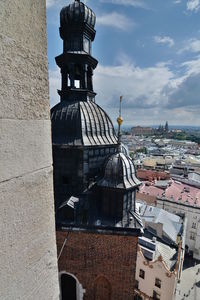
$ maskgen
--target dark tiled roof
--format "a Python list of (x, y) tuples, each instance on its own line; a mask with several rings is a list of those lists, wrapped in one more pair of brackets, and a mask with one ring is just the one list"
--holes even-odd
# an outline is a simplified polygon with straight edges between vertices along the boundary
[(93, 11), (89, 8), (83, 3), (78, 1), (75, 1), (75, 2), (63, 8), (60, 13), (61, 26), (71, 25), (73, 23), (78, 23), (76, 24), (85, 23), (94, 28), (96, 20), (96, 17)]
[(130, 157), (127, 156), (122, 153), (116, 153), (109, 157), (105, 166), (105, 171), (103, 179), (97, 184), (101, 186), (113, 188), (127, 189), (135, 187), (139, 185), (140, 185), (140, 181), (137, 178), (135, 174), (135, 168), (133, 163)]
[(53, 144), (64, 145), (84, 146), (101, 145), (106, 145), (117, 144), (117, 140), (112, 122), (109, 117), (102, 108), (92, 101), (82, 101), (72, 102), (62, 101), (51, 109), (52, 131), (52, 136)]

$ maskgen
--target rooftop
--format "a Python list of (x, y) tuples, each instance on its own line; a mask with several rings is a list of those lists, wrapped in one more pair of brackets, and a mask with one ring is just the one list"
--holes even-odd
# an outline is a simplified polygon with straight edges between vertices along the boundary
[(178, 202), (187, 204), (192, 206), (195, 205), (200, 207), (200, 189), (197, 188), (180, 182), (178, 181), (172, 181), (171, 185), (165, 190), (165, 194), (162, 196), (164, 197), (171, 200), (172, 201), (176, 201)]
[[(147, 224), (151, 223), (158, 224), (163, 224), (162, 230), (165, 236), (176, 244), (177, 238), (177, 236), (181, 233), (182, 227), (182, 218), (174, 214), (168, 212), (164, 210), (153, 206), (149, 206), (143, 203), (144, 202), (138, 202), (137, 200), (136, 205), (139, 210), (142, 219), (145, 224), (145, 228), (149, 228)], [(155, 235), (157, 235), (157, 231), (155, 229)]]
[(177, 255), (177, 251), (176, 249), (164, 244), (164, 243), (158, 241), (154, 239), (154, 240), (148, 238), (144, 236), (140, 237), (139, 238), (139, 244), (145, 258), (153, 262), (156, 262), (162, 255), (162, 258), (165, 264), (170, 271), (172, 271), (174, 268), (176, 263)]

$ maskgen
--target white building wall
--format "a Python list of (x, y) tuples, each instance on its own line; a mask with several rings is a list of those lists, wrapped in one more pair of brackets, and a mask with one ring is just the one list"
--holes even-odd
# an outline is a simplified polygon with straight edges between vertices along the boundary
[(187, 219), (186, 240), (185, 244), (189, 247), (189, 250), (193, 251), (193, 255), (195, 259), (200, 259), (200, 207), (196, 206), (191, 206), (185, 205), (181, 202), (170, 201), (162, 199), (158, 198), (160, 199), (157, 199), (157, 207), (162, 208), (172, 213), (182, 213), (186, 215)]
[(46, 13), (45, 0), (0, 0), (0, 134), (0, 247), (0, 299), (4, 300), (37, 299), (44, 300), (59, 299), (59, 292), (55, 235), (52, 166), (51, 139), (51, 129), (49, 115), (48, 70), (46, 40)]
[[(153, 290), (154, 290), (160, 295), (160, 299), (163, 300), (173, 300), (174, 298), (175, 289), (176, 285), (176, 276), (172, 273), (169, 277), (167, 274), (167, 269), (166, 269), (161, 261), (151, 262), (150, 261), (148, 265), (146, 260), (140, 251), (139, 250), (137, 254), (136, 275), (136, 279), (139, 283), (138, 289), (145, 294), (150, 297), (153, 297)], [(158, 278), (161, 280), (161, 288), (156, 287), (155, 284), (155, 279)], [(143, 280), (139, 275), (140, 269), (144, 270), (145, 272), (145, 277)]]

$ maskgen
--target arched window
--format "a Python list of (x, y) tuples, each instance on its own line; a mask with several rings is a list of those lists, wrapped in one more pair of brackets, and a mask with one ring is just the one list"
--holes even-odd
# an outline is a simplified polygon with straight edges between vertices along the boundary
[(103, 277), (105, 276), (101, 276), (96, 279), (94, 287), (94, 299), (97, 300), (110, 300), (111, 298), (111, 285), (107, 278)]
[(83, 296), (85, 292), (85, 291), (82, 286), (79, 282), (77, 278), (72, 274), (64, 272), (61, 272), (60, 275), (60, 282), (61, 296), (61, 300), (83, 300)]
[(76, 283), (76, 279), (71, 276), (72, 275), (66, 274), (62, 274), (61, 277), (61, 290), (62, 300), (77, 300), (77, 292)]

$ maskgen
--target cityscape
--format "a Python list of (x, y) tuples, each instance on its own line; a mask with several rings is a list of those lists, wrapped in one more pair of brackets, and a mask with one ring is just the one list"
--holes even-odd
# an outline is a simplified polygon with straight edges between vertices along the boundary
[[(164, 299), (185, 299), (184, 298), (194, 299), (199, 292), (197, 283), (199, 276), (200, 259), (199, 254), (200, 245), (199, 226), (200, 182), (199, 169), (200, 165), (199, 146), (197, 142), (191, 140), (198, 140), (199, 132), (197, 128), (196, 131), (189, 129), (182, 130), (173, 128), (171, 131), (167, 121), (164, 126), (158, 126), (157, 128), (136, 126), (125, 132), (122, 138), (123, 143), (127, 146), (134, 161), (137, 170), (136, 173), (138, 178), (142, 183), (137, 193), (136, 200), (143, 221), (145, 225), (145, 233), (143, 237), (139, 239), (140, 251), (137, 259), (138, 269), (136, 274), (138, 295), (151, 295), (155, 285), (152, 279), (153, 273), (155, 272), (154, 279), (157, 278), (158, 271), (155, 265), (160, 263), (158, 259), (158, 254), (163, 263), (162, 267), (164, 271), (162, 277), (166, 272), (166, 265), (168, 268), (168, 272), (175, 274), (174, 268), (178, 268), (176, 275), (173, 275), (174, 285), (171, 282), (171, 297), (165, 278), (161, 279), (157, 283), (161, 286), (161, 281), (166, 283), (166, 291), (157, 285), (158, 294), (157, 298)], [(147, 265), (151, 262), (154, 266), (155, 271), (149, 272), (147, 266), (144, 271), (150, 277), (144, 281), (140, 274), (144, 258), (146, 258)], [(175, 230), (174, 221), (180, 226), (177, 231)], [(149, 281), (151, 277), (152, 283), (151, 289)], [(161, 294), (166, 292), (166, 298)], [(186, 280), (190, 275), (190, 281)], [(180, 231), (181, 223), (183, 227)], [(175, 297), (173, 295), (175, 288)]]
[(0, 108), (0, 238), (0, 300), (200, 300), (200, 124), (199, 120), (200, 40), (199, 20), (200, 0), (95, 0), (3, 0), (0, 4)]

